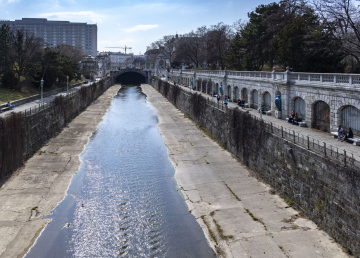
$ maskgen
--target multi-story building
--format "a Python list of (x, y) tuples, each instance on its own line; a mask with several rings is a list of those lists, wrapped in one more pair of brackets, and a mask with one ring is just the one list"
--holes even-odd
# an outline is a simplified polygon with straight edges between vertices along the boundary
[(24, 29), (38, 37), (43, 39), (47, 47), (54, 47), (61, 44), (66, 44), (74, 46), (81, 46), (87, 55), (96, 56), (97, 52), (97, 24), (75, 23), (67, 21), (56, 21), (48, 20), (44, 18), (23, 18), (20, 20), (10, 21), (6, 21), (0, 20), (0, 27), (2, 24), (6, 24), (12, 29), (18, 29), (16, 30)]

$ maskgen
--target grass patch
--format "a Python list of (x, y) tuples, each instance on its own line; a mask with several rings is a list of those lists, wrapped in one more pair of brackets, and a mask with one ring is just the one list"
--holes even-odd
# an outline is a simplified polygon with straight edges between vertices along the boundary
[(286, 203), (290, 206), (292, 206), (294, 204), (291, 200), (287, 199), (286, 198)]
[(251, 216), (254, 221), (259, 221), (259, 219), (254, 216), (248, 209), (245, 209), (247, 213)]
[(26, 93), (11, 89), (4, 88), (0, 87), (0, 104), (2, 104), (16, 100), (36, 95), (36, 93)]
[(202, 215), (201, 218), (206, 226), (209, 232), (210, 236), (216, 244), (217, 246), (218, 244), (217, 239), (215, 233), (211, 230), (210, 225), (206, 222), (205, 217), (205, 215)]
[(354, 255), (353, 254), (350, 248), (346, 248), (346, 252), (350, 255)]

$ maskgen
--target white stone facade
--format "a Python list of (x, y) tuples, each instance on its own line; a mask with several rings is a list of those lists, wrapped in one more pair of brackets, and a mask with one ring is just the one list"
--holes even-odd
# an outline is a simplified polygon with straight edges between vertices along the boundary
[[(248, 96), (246, 96), (250, 107), (257, 108), (257, 100), (254, 100), (253, 94), (256, 90), (258, 94), (261, 88), (261, 103), (264, 104), (264, 95), (267, 91), (271, 96), (271, 104), (270, 109), (275, 111), (275, 97), (280, 93), (282, 101), (282, 119), (287, 118), (295, 107), (295, 99), (299, 97), (305, 102), (305, 111), (304, 120), (308, 126), (312, 126), (314, 118), (314, 113), (318, 112), (315, 108), (317, 102), (324, 101), (328, 106), (330, 110), (328, 125), (329, 124), (330, 130), (335, 130), (338, 125), (342, 123), (344, 114), (342, 114), (342, 110), (346, 107), (350, 106), (356, 108), (360, 112), (360, 75), (356, 74), (316, 74), (294, 73), (287, 71), (283, 73), (273, 72), (242, 72), (212, 71), (174, 70), (169, 72), (173, 80), (185, 84), (190, 85), (192, 80), (197, 90), (205, 92), (199, 85), (202, 85), (202, 81), (211, 82), (217, 85), (223, 84), (224, 93), (233, 101), (236, 101), (242, 97), (242, 93), (247, 91)], [(360, 120), (360, 116), (351, 118)], [(231, 94), (227, 94), (229, 87)], [(354, 128), (358, 131), (360, 128)]]

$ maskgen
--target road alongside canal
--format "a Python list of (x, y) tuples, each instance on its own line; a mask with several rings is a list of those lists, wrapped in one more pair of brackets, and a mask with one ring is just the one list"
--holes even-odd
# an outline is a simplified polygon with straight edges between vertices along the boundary
[(168, 149), (169, 156), (175, 168), (175, 177), (186, 198), (188, 207), (204, 231), (213, 248), (226, 257), (347, 257), (337, 243), (321, 230), (310, 220), (303, 218), (282, 199), (272, 191), (270, 187), (257, 180), (255, 173), (249, 170), (213, 141), (179, 110), (151, 86), (143, 85), (143, 92), (147, 95), (147, 99), (156, 109), (160, 121), (158, 127)]

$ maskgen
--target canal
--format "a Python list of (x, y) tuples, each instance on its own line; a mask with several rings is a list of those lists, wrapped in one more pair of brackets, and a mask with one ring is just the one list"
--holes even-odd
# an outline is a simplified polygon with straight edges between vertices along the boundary
[(208, 245), (201, 229), (193, 216), (188, 210), (174, 178), (175, 171), (168, 158), (167, 150), (157, 128), (158, 118), (155, 110), (147, 101), (139, 86), (123, 86), (114, 98), (110, 107), (98, 129), (93, 135), (81, 156), (82, 164), (78, 172), (74, 175), (64, 200), (57, 205), (50, 217), (52, 221), (47, 225), (26, 257), (211, 257), (215, 257), (214, 253)]

